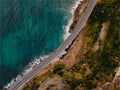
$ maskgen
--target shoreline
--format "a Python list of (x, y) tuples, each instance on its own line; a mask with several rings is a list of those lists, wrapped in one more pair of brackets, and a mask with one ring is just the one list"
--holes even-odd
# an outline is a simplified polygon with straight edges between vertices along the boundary
[[(75, 55), (76, 54), (77, 56), (77, 52), (78, 54), (79, 50), (84, 51), (83, 47), (84, 48), (85, 48), (84, 45), (84, 37), (83, 39), (84, 35), (84, 30), (82, 29), (78, 36), (76, 38), (71, 45), (67, 48), (66, 47), (65, 54), (63, 51), (63, 55), (59, 58), (56, 58), (53, 63), (52, 61), (51, 64), (50, 64), (46, 67), (37, 75), (31, 80), (29, 82), (25, 83), (23, 87), (21, 88), (23, 88), (27, 85), (29, 85), (32, 81), (34, 79), (46, 73), (47, 73), (47, 72), (52, 70), (56, 64), (61, 63), (67, 63), (68, 65), (66, 66), (69, 66), (70, 65), (68, 60), (67, 62), (67, 60), (68, 58), (73, 51)], [(83, 2), (80, 4), (77, 5), (79, 6), (75, 9), (74, 13), (75, 11), (77, 14), (77, 16), (79, 12), (79, 10), (80, 12), (82, 8), (82, 10), (83, 11), (89, 0), (84, 0), (87, 2)], [(73, 60), (73, 63), (70, 59), (70, 62), (75, 64), (77, 61)], [(74, 22), (76, 21), (73, 21), (71, 25), (70, 26), (74, 24), (75, 26), (75, 23)], [(75, 20), (76, 17), (75, 17), (72, 19)], [(79, 16), (78, 16), (80, 19), (81, 16)], [(72, 67), (73, 64), (71, 64), (71, 67)], [(75, 16), (75, 13), (73, 15)], [(82, 16), (82, 13), (81, 11), (81, 13)], [(81, 55), (83, 54), (82, 52)], [(74, 59), (74, 56), (73, 57)]]
[[(71, 47), (68, 48), (68, 51), (67, 54), (65, 55), (65, 57), (62, 58), (61, 60), (57, 61), (55, 63), (53, 63), (53, 65), (49, 65), (49, 66), (48, 65), (46, 69), (42, 70), (43, 71), (43, 74), (40, 73), (41, 75), (38, 75), (38, 77), (36, 76), (36, 77), (34, 77), (34, 79), (37, 79), (39, 76), (41, 77), (41, 75), (46, 75), (46, 73), (44, 73), (44, 70), (46, 70), (49, 69), (50, 71), (53, 70), (54, 65), (60, 64), (62, 62), (63, 63), (64, 61), (63, 59), (66, 59), (66, 60), (68, 63), (71, 63), (70, 59), (71, 59), (70, 54), (69, 53), (71, 52), (71, 49), (75, 48), (75, 46), (74, 43), (71, 45)], [(120, 81), (117, 81), (120, 80), (120, 67), (118, 68), (118, 70), (115, 70), (116, 71), (116, 75), (115, 75), (116, 77), (114, 77), (114, 80), (112, 81), (112, 83), (111, 82), (108, 82), (103, 85), (97, 88), (100, 88), (100, 89), (103, 90), (101, 89), (103, 87), (103, 88), (110, 85), (110, 88), (112, 86), (115, 86), (111, 84), (114, 83), (115, 85), (118, 85), (119, 84), (120, 85)], [(30, 86), (32, 82), (34, 82), (34, 80), (32, 80), (29, 83), (26, 83), (27, 86)], [(76, 42), (75, 43), (77, 42), (77, 38), (79, 40), (80, 39), (79, 34), (78, 37), (75, 39)], [(74, 61), (74, 59), (72, 58), (72, 61)], [(81, 31), (81, 34), (83, 30)], [(50, 69), (50, 67), (52, 68)], [(116, 77), (118, 78), (116, 79)], [(76, 50), (78, 50), (76, 49)], [(48, 72), (46, 71), (46, 72)], [(82, 52), (81, 52), (82, 53)], [(69, 54), (69, 55), (68, 54)], [(73, 56), (73, 55), (72, 55)], [(73, 67), (74, 67), (74, 66)], [(40, 83), (39, 83), (40, 84)], [(119, 87), (120, 87), (120, 86)]]
[(84, 9), (83, 6), (84, 8), (87, 4), (89, 0), (80, 0), (80, 2), (76, 8), (73, 13), (73, 19), (71, 24), (69, 28), (69, 32), (71, 32), (74, 28), (79, 19), (80, 18), (81, 18), (83, 11), (84, 13)]
[[(72, 24), (70, 21), (66, 27), (70, 26), (69, 27), (68, 33), (70, 33), (71, 29), (72, 26), (73, 28), (73, 24), (75, 26), (76, 22), (75, 24), (76, 20), (77, 17), (77, 20), (80, 18), (80, 16), (77, 16), (79, 12), (78, 10), (81, 8), (82, 9), (81, 7), (85, 5), (81, 5), (83, 4), (83, 1), (85, 3), (84, 1), (89, 1), (87, 0), (81, 0), (77, 1), (80, 2), (76, 4), (78, 4), (76, 8), (73, 13), (72, 22)], [(24, 72), (21, 73), (24, 75), (31, 71), (33, 68), (34, 70), (34, 67), (40, 63), (40, 60), (38, 59), (43, 59), (48, 57), (50, 55), (46, 55), (42, 56), (37, 58), (36, 57), (34, 61), (29, 63), (27, 66), (29, 65), (31, 66), (27, 69), (22, 71)], [(9, 87), (15, 82), (13, 81), (20, 80), (22, 76), (20, 75), (22, 74), (17, 74), (19, 75), (15, 78), (13, 79), (12, 80), (10, 83), (9, 82), (5, 88)], [(68, 50), (67, 53), (63, 53), (62, 58), (65, 54), (66, 56), (69, 52)], [(70, 47), (66, 48), (69, 50), (71, 46), (75, 47), (73, 46), (73, 42), (70, 46)], [(73, 9), (72, 7), (71, 12)], [(41, 70), (40, 74), (42, 72)], [(75, 4), (75, 6), (76, 6), (76, 5)], [(73, 5), (73, 7), (74, 7), (74, 6)], [(76, 16), (76, 14), (77, 14), (77, 15)], [(79, 17), (79, 18), (78, 19), (78, 17)], [(71, 23), (71, 24), (70, 25), (70, 23)], [(65, 30), (66, 32), (66, 29)], [(68, 37), (68, 36), (67, 35), (67, 37)], [(77, 38), (78, 38), (78, 37), (77, 36)], [(76, 39), (75, 38), (75, 40), (76, 40)], [(57, 59), (57, 61), (58, 61), (58, 60)], [(46, 69), (46, 68), (45, 67), (45, 69)], [(44, 70), (44, 69), (43, 68), (43, 70)], [(81, 2), (81, 1), (82, 1), (82, 2)]]
[(66, 26), (65, 25), (63, 29), (64, 29), (63, 41), (64, 40), (65, 41), (70, 34), (71, 26), (74, 22), (76, 17), (75, 18), (76, 14), (77, 8), (81, 5), (84, 0), (78, 0), (78, 2), (77, 0), (71, 8), (70, 12), (72, 16), (71, 17), (68, 21), (68, 24)]

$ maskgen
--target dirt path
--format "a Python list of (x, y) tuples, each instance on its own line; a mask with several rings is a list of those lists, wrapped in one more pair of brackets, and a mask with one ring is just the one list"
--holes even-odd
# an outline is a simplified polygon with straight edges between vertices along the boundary
[(54, 90), (54, 88), (58, 90), (63, 90), (64, 86), (63, 82), (61, 78), (56, 76), (57, 77), (51, 78), (49, 78), (49, 77), (45, 79), (38, 89), (39, 90), (47, 90), (45, 89), (49, 88), (49, 90)]
[[(104, 45), (104, 41), (107, 34), (107, 31), (109, 26), (109, 22), (106, 22), (102, 24), (102, 27), (99, 36), (96, 43), (95, 44), (93, 48), (93, 51), (95, 51), (98, 50), (100, 48), (100, 45), (102, 45), (103, 46)], [(102, 44), (101, 44), (102, 43)]]

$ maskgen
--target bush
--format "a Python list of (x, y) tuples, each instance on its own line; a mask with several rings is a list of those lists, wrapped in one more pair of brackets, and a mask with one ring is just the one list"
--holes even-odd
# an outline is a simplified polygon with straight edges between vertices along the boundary
[(66, 67), (65, 66), (64, 64), (59, 64), (55, 66), (53, 70), (54, 75), (55, 74), (59, 72)]

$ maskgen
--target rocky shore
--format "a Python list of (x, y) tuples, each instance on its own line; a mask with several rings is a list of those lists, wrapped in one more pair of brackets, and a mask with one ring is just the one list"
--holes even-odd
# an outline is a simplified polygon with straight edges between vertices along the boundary
[[(49, 73), (47, 72), (52, 71), (55, 65), (62, 63), (64, 64), (69, 68), (75, 65), (76, 63), (77, 62), (78, 62), (75, 58), (79, 51), (80, 52), (80, 51), (83, 52), (84, 49), (83, 49), (85, 45), (84, 44), (84, 30), (82, 30), (78, 36), (74, 41), (66, 50), (67, 53), (65, 54), (61, 57), (60, 58), (59, 60), (54, 60), (56, 61), (50, 64), (44, 69), (35, 77), (34, 78), (34, 79), (27, 83), (26, 83), (24, 87), (29, 86), (30, 86), (35, 78), (36, 80), (38, 76), (39, 77), (45, 74), (45, 73)], [(79, 17), (80, 19), (82, 15), (87, 4), (89, 0), (83, 0), (83, 2), (81, 2), (81, 5), (80, 3), (74, 12), (74, 14), (73, 23), (71, 24), (69, 32), (71, 32), (74, 28), (75, 25), (79, 19)], [(84, 53), (81, 53), (82, 54)]]
[(73, 22), (70, 26), (70, 28), (69, 32), (71, 32), (74, 28), (77, 22), (81, 17), (84, 11), (87, 4), (88, 4), (89, 0), (83, 0), (78, 6), (74, 12), (74, 15)]

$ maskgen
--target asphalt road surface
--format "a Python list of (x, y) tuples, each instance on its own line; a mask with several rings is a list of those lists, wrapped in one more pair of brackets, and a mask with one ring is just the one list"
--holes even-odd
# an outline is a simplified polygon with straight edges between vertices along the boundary
[(74, 30), (73, 30), (68, 38), (62, 43), (58, 49), (57, 49), (52, 53), (51, 53), (49, 57), (44, 59), (44, 61), (43, 61), (35, 67), (36, 68), (32, 70), (21, 78), (21, 79), (16, 81), (15, 83), (14, 81), (14, 84), (10, 86), (7, 90), (19, 90), (19, 86), (20, 87), (30, 80), (39, 73), (40, 73), (41, 69), (42, 70), (53, 61), (54, 61), (56, 57), (58, 57), (61, 53), (63, 51), (67, 48), (66, 47), (70, 45), (80, 32), (86, 22), (92, 11), (95, 6), (95, 5), (97, 1), (98, 0), (90, 0), (84, 13), (80, 20), (79, 20), (75, 26)]

